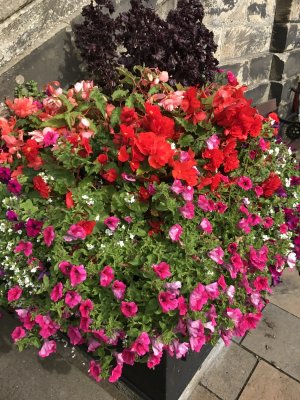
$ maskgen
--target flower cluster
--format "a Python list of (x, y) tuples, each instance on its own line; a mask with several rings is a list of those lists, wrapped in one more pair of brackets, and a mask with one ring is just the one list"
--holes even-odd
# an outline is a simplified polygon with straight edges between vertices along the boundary
[(277, 138), (276, 114), (264, 119), (244, 96), (245, 88), (238, 85), (232, 74), (219, 76), (219, 81), (206, 86), (173, 89), (168, 83), (168, 72), (138, 67), (138, 75), (122, 70), (122, 83), (109, 98), (89, 81), (80, 82), (66, 92), (56, 82), (49, 84), (44, 92), (31, 97), (22, 97), (6, 102), (10, 115), (0, 118), (0, 199), (1, 203), (0, 276), (0, 304), (14, 308), (21, 324), (12, 332), (12, 338), (21, 349), (34, 344), (43, 358), (55, 352), (59, 333), (66, 333), (72, 345), (84, 345), (93, 356), (88, 373), (98, 381), (107, 378), (113, 383), (121, 376), (124, 363), (131, 365), (143, 358), (150, 369), (159, 364), (164, 351), (177, 358), (185, 357), (189, 351), (199, 352), (205, 343), (215, 343), (221, 337), (227, 346), (234, 335), (241, 336), (257, 326), (271, 286), (277, 284), (285, 267), (295, 267), (299, 253), (299, 177), (295, 157)]

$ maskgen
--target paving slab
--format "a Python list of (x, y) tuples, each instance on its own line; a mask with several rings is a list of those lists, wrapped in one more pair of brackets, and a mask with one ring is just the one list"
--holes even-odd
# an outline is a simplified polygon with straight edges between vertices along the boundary
[(200, 383), (218, 396), (225, 400), (235, 400), (255, 366), (257, 362), (256, 357), (233, 342), (229, 347), (225, 348), (214, 360), (200, 375)]
[(86, 400), (90, 399), (97, 400), (123, 400), (124, 396), (115, 389), (113, 394), (108, 392), (102, 387), (103, 383), (98, 384), (88, 377), (87, 373), (82, 372), (59, 354), (52, 355), (51, 357), (44, 359), (39, 358), (36, 349), (28, 349), (20, 353), (17, 348), (12, 342), (10, 338), (10, 333), (17, 324), (14, 318), (10, 315), (4, 312), (4, 316), (0, 321), (0, 400), (39, 400), (43, 399), (48, 400)]
[(274, 304), (296, 316), (300, 319), (300, 278), (299, 273), (295, 268), (291, 269), (289, 268), (284, 271), (282, 278), (282, 283), (274, 288), (273, 293), (270, 297), (270, 303)]
[(194, 391), (189, 399), (190, 400), (218, 400), (218, 397), (217, 397), (207, 389), (200, 385), (198, 385)]
[(264, 315), (262, 320), (258, 327), (255, 331), (250, 331), (244, 339), (242, 343), (243, 346), (282, 370), (296, 379), (300, 380), (300, 319), (272, 304), (268, 304), (264, 310)]
[(257, 366), (245, 388), (238, 400), (251, 400), (255, 399), (272, 400), (300, 400), (300, 383), (289, 377), (275, 368), (263, 361), (260, 361)]

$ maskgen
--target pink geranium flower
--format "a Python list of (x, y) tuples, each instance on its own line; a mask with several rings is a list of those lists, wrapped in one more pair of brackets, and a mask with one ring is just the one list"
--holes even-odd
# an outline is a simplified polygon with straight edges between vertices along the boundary
[(55, 285), (51, 292), (50, 297), (52, 301), (56, 302), (60, 300), (63, 296), (63, 285), (60, 281), (57, 285)]
[(49, 340), (51, 341), (45, 341), (42, 347), (39, 352), (39, 356), (43, 358), (47, 357), (51, 354), (56, 352), (56, 342), (53, 340)]
[(110, 216), (112, 217), (109, 217), (104, 220), (104, 224), (112, 231), (115, 231), (117, 228), (120, 222), (120, 219), (114, 216)]
[(43, 230), (43, 234), (44, 242), (46, 245), (46, 246), (50, 247), (53, 242), (53, 241), (55, 238), (55, 234), (54, 227), (52, 226), (48, 226)]
[(93, 303), (90, 299), (85, 299), (87, 300), (82, 301), (79, 308), (80, 313), (82, 317), (87, 318), (89, 317), (90, 313), (94, 308), (94, 304)]
[(224, 253), (223, 249), (220, 246), (212, 250), (208, 253), (209, 257), (218, 264), (222, 264), (224, 263), (223, 259)]
[(100, 364), (98, 363), (94, 360), (92, 360), (91, 362), (90, 360), (89, 370), (89, 374), (96, 382), (100, 382), (101, 378), (102, 379), (100, 375), (102, 371)]
[(28, 257), (32, 254), (32, 250), (33, 246), (31, 242), (20, 241), (18, 245), (15, 247), (14, 251), (15, 253), (19, 253), (23, 252), (23, 254), (27, 257)]
[(74, 287), (86, 280), (87, 274), (85, 269), (83, 265), (77, 265), (79, 266), (73, 265), (72, 265), (70, 273), (70, 276), (71, 286)]
[(100, 273), (100, 284), (102, 287), (106, 287), (110, 285), (114, 278), (114, 271), (111, 267), (107, 265), (103, 269)]
[(120, 308), (123, 315), (128, 318), (136, 315), (138, 311), (138, 308), (135, 302), (128, 302), (122, 301), (121, 304)]
[(164, 279), (171, 277), (170, 266), (165, 262), (159, 262), (161, 263), (152, 266), (153, 269), (156, 274), (159, 278), (163, 280)]
[(25, 337), (26, 337), (26, 331), (21, 327), (19, 326), (15, 328), (11, 334), (11, 337), (13, 340), (15, 342)]
[(193, 219), (195, 215), (195, 207), (193, 203), (191, 202), (186, 202), (184, 206), (180, 207), (179, 210), (182, 216), (186, 219)]
[(76, 345), (83, 343), (83, 339), (79, 329), (78, 327), (70, 326), (69, 327), (67, 333), (68, 336), (70, 340), (71, 344), (75, 346)]
[(140, 356), (144, 356), (145, 354), (149, 352), (150, 339), (147, 332), (142, 332), (132, 345), (131, 347), (131, 351), (132, 351)]
[(169, 230), (169, 235), (172, 241), (179, 241), (182, 234), (183, 230), (180, 224), (174, 224)]
[(112, 290), (114, 295), (118, 300), (122, 300), (124, 298), (126, 289), (126, 285), (121, 281), (117, 280), (115, 280), (112, 285)]
[(200, 224), (200, 226), (205, 233), (211, 234), (213, 229), (211, 224), (207, 218), (203, 218)]
[(205, 305), (207, 303), (208, 299), (209, 298), (204, 286), (200, 283), (199, 283), (195, 289), (191, 292), (189, 303), (190, 301), (190, 309), (193, 311), (201, 311), (204, 304)]
[(177, 309), (178, 305), (178, 301), (176, 298), (175, 294), (170, 292), (160, 292), (158, 296), (158, 300), (163, 312), (166, 313), (170, 312), (169, 311)]
[(81, 296), (76, 292), (72, 291), (68, 291), (65, 297), (65, 303), (71, 308), (73, 308), (78, 305), (81, 301)]
[(16, 301), (17, 300), (21, 297), (23, 291), (18, 285), (8, 290), (8, 292), (7, 296), (8, 302)]

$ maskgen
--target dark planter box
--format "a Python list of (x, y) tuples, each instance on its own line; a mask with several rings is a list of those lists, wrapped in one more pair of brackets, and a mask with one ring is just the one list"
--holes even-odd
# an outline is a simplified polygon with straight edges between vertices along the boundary
[(178, 400), (180, 396), (195, 374), (202, 364), (213, 347), (210, 345), (204, 345), (199, 353), (192, 352), (184, 359), (176, 359), (164, 354), (161, 363), (154, 369), (149, 369), (145, 363), (137, 363), (132, 366), (124, 365), (122, 377), (122, 381), (139, 395), (142, 399), (149, 400)]

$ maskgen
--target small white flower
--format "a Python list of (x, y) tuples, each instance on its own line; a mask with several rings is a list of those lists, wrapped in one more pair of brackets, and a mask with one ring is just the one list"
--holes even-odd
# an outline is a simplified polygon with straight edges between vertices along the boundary
[(130, 233), (129, 236), (131, 240), (133, 240), (135, 236), (134, 234)]
[(291, 180), (289, 179), (291, 178), (286, 178), (285, 181), (285, 185), (286, 187), (290, 187)]
[(124, 247), (125, 245), (124, 241), (119, 241), (118, 244), (120, 247)]
[(22, 234), (22, 230), (18, 230), (17, 232), (20, 236)]
[(106, 235), (111, 236), (113, 235), (113, 231), (109, 230), (111, 229), (106, 229), (105, 232)]
[(98, 214), (95, 218), (95, 220), (97, 223), (100, 219), (100, 216)]
[(174, 150), (176, 149), (176, 147), (175, 143), (171, 143), (171, 149)]
[(87, 249), (90, 250), (94, 249), (94, 245), (92, 244), (87, 243)]

